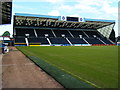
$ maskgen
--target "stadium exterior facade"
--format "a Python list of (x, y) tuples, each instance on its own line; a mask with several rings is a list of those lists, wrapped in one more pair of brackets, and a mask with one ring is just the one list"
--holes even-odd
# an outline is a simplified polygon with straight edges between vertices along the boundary
[(14, 25), (13, 29), (14, 43), (15, 46), (38, 46), (42, 45), (53, 46), (53, 45), (60, 46), (71, 46), (96, 45), (115, 45), (115, 33), (113, 27), (114, 29), (115, 21), (113, 20), (109, 20), (93, 19), (76, 17), (62, 16), (54, 16), (42, 15), (24, 14), (16, 13), (14, 16)]
[(12, 12), (12, 0), (6, 0), (8, 1), (4, 0), (1, 0), (0, 3), (0, 25), (5, 24), (11, 24), (11, 20)]

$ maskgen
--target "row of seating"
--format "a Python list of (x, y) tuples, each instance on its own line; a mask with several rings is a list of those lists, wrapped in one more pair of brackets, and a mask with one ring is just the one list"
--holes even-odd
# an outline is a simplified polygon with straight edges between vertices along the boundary
[(35, 29), (36, 30), (32, 29), (16, 29), (16, 36), (20, 36), (25, 37), (25, 34), (29, 34), (29, 37), (45, 37), (45, 34), (48, 34), (48, 37), (62, 37), (62, 35), (65, 35), (65, 37), (81, 37), (79, 36), (84, 37), (94, 37), (95, 36), (101, 38), (102, 36), (96, 31), (86, 31), (82, 32), (84, 31), (69, 30), (47, 30), (41, 29), (43, 30)]
[[(104, 38), (103, 40), (106, 42), (104, 43), (103, 42), (96, 38), (84, 38), (86, 39), (76, 37), (74, 38), (69, 38), (65, 39), (67, 38), (55, 37), (57, 38), (53, 37), (55, 38), (51, 37), (47, 39), (49, 39), (49, 41), (46, 39), (48, 38), (41, 37), (43, 38), (38, 37), (40, 38), (27, 38), (29, 43), (35, 44), (33, 43), (43, 44), (50, 44), (51, 43), (52, 44), (105, 44), (105, 43), (108, 44), (113, 44), (111, 42)], [(26, 43), (25, 38), (18, 37), (20, 38), (16, 37), (15, 39), (15, 43)], [(51, 41), (50, 42), (50, 43), (48, 42)]]

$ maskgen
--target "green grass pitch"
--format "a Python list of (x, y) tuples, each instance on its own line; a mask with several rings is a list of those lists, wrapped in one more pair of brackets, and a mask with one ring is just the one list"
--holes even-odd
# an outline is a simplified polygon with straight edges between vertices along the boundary
[(65, 71), (66, 72), (79, 79), (97, 86), (97, 87), (106, 88), (117, 88), (118, 86), (118, 47), (116, 46), (79, 46), (81, 47), (75, 46), (46, 46), (42, 47), (17, 47), (21, 50), (28, 55), (33, 56), (39, 57), (41, 59), (51, 64), (60, 69)]

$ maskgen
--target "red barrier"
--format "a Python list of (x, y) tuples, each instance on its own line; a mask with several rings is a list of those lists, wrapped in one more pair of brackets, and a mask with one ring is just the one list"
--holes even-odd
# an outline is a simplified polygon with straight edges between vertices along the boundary
[(114, 46), (116, 44), (92, 44), (92, 46)]

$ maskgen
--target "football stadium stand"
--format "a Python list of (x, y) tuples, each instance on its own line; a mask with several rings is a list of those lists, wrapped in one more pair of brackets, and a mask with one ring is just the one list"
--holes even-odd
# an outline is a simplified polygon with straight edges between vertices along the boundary
[[(55, 16), (36, 15), (28, 14), (21, 14), (17, 13), (14, 17), (14, 40), (14, 45), (17, 46), (34, 46), (39, 45), (57, 46), (72, 46), (91, 45), (115, 45), (113, 38), (110, 36), (115, 37), (113, 33), (114, 33), (113, 26), (114, 28), (115, 22), (114, 20), (108, 20), (90, 19), (84, 18), (84, 21), (79, 21), (82, 19), (78, 17), (74, 19), (73, 17), (65, 20), (62, 20), (69, 17)], [(72, 19), (73, 18), (73, 21)], [(78, 21), (75, 21), (76, 20)]]

